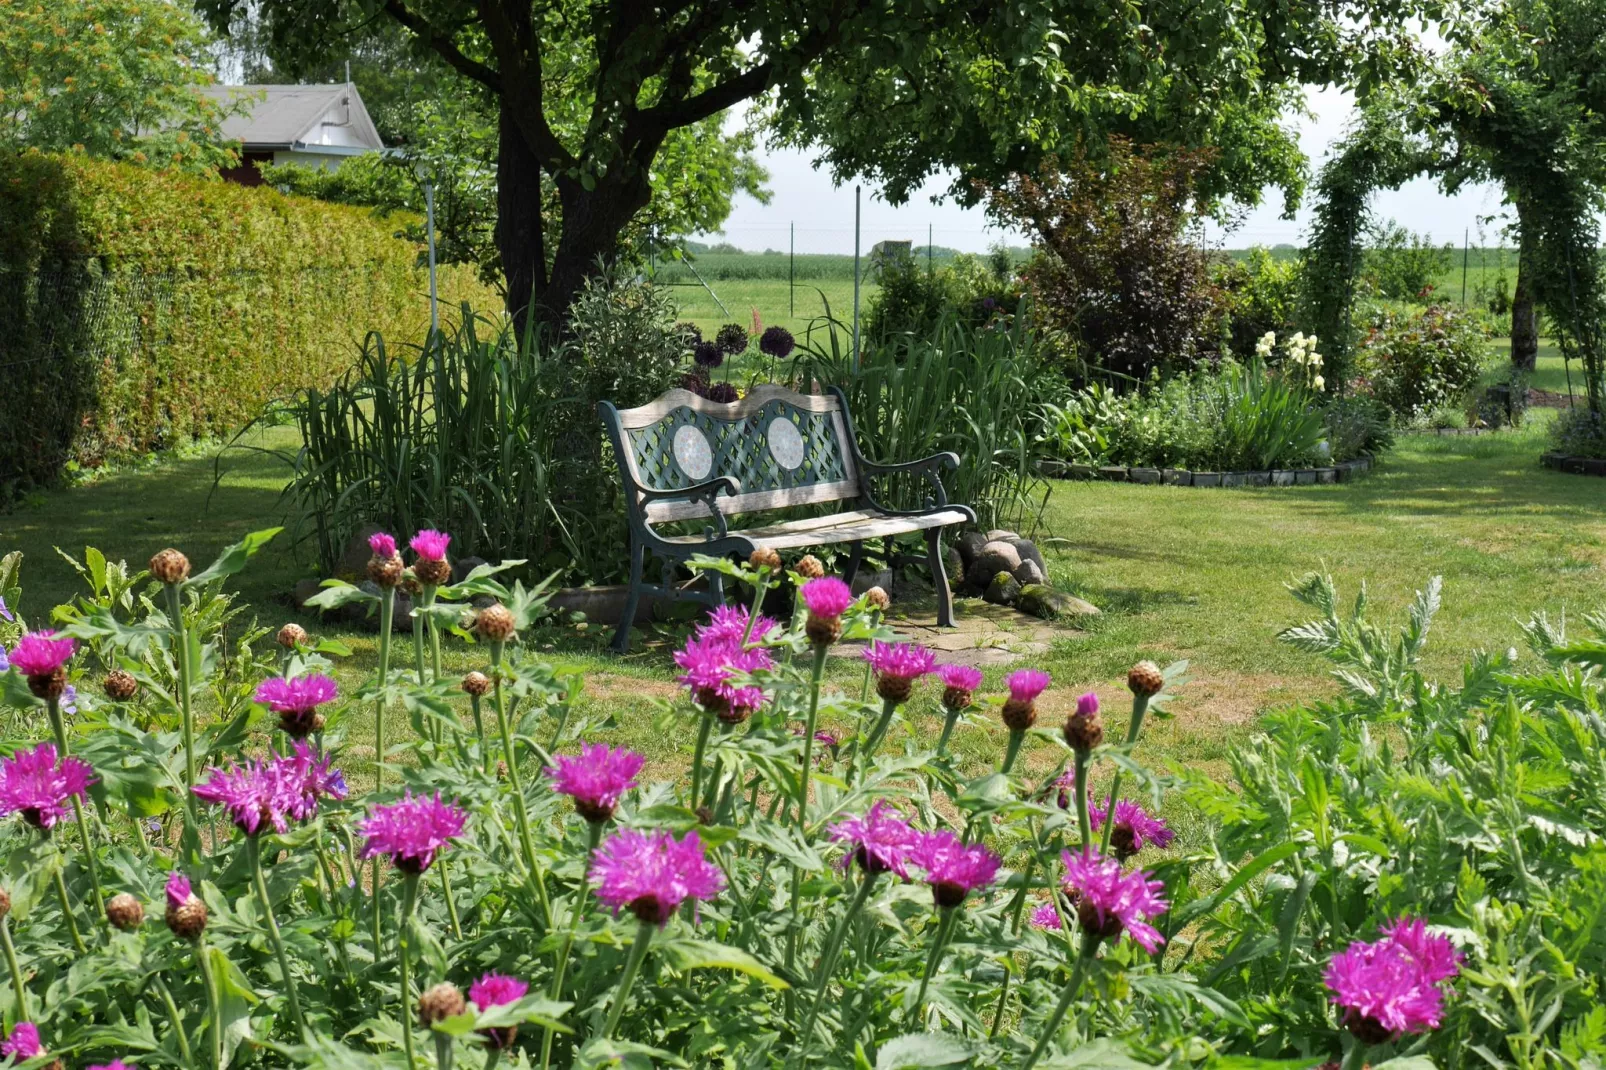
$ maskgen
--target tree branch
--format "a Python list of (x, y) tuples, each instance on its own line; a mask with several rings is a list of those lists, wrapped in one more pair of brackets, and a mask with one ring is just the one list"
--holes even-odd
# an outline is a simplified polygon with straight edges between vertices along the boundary
[(458, 72), (498, 93), (502, 93), (502, 81), (498, 72), (489, 66), (471, 58), (461, 51), (450, 36), (440, 31), (421, 15), (409, 9), (402, 0), (385, 0), (384, 9), (397, 21), (427, 44)]

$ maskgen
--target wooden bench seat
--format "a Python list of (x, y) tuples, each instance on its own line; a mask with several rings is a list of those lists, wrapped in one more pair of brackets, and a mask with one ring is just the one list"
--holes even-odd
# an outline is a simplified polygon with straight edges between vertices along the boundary
[[(613, 647), (625, 651), (641, 593), (697, 599), (718, 605), (724, 601), (722, 578), (711, 573), (707, 592), (685, 592), (672, 582), (674, 566), (696, 554), (747, 556), (760, 547), (788, 550), (806, 546), (851, 543), (852, 551), (845, 578), (852, 582), (866, 540), (919, 532), (926, 533), (927, 556), (937, 589), (939, 625), (952, 626), (952, 600), (942, 559), (941, 529), (976, 522), (972, 508), (948, 502), (939, 472), (959, 465), (953, 452), (890, 465), (869, 460), (860, 453), (845, 398), (835, 387), (823, 395), (806, 395), (775, 386), (759, 386), (738, 402), (722, 405), (678, 388), (639, 408), (620, 410), (607, 401), (599, 404), (621, 472), (631, 533), (630, 591)], [(876, 498), (876, 480), (888, 476), (919, 476), (930, 488), (920, 509), (889, 508)], [(846, 511), (765, 525), (733, 527), (730, 521), (782, 509), (841, 501), (851, 505)], [(664, 562), (663, 582), (654, 586), (642, 582), (648, 550)], [(701, 534), (667, 533), (656, 525), (707, 519)]]

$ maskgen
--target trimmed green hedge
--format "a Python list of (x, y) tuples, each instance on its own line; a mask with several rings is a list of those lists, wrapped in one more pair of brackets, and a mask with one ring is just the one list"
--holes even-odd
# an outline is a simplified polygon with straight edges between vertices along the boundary
[[(271, 400), (310, 385), (325, 385), (355, 361), (365, 333), (376, 329), (395, 341), (421, 338), (428, 324), (427, 285), (416, 246), (395, 236), (401, 220), (377, 218), (367, 210), (286, 196), (272, 191), (77, 157), (24, 153), (0, 158), (0, 307), (7, 311), (0, 346), (0, 497), (56, 480), (70, 461), (85, 467), (237, 428)], [(455, 283), (446, 297), (463, 297)]]

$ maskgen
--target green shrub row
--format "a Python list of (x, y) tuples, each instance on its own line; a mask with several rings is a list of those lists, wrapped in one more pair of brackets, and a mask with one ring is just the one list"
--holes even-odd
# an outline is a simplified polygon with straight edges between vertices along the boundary
[(228, 430), (251, 418), (271, 399), (330, 380), (353, 363), (365, 333), (376, 328), (395, 338), (419, 337), (427, 326), (427, 285), (413, 244), (396, 239), (397, 220), (378, 220), (368, 212), (210, 180), (73, 157), (27, 153), (0, 158), (0, 305), (7, 309), (8, 328), (0, 333), (0, 363), (8, 384), (0, 394), (0, 497), (56, 480), (69, 465), (86, 467)]

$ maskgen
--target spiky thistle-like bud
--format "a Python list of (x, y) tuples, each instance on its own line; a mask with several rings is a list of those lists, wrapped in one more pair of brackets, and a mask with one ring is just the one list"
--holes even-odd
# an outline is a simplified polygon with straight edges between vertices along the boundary
[(305, 629), (298, 624), (293, 622), (283, 625), (276, 635), (276, 643), (287, 650), (292, 650), (308, 642), (309, 636)]
[(466, 674), (461, 683), (462, 690), (470, 696), (481, 697), (489, 693), (492, 688), (492, 682), (486, 675), (477, 671)]
[(150, 573), (159, 581), (169, 586), (181, 583), (190, 575), (190, 562), (184, 554), (175, 548), (167, 548), (160, 551), (151, 558), (148, 565)]
[(466, 1000), (460, 989), (450, 982), (443, 982), (426, 989), (418, 1000), (417, 1008), (420, 1024), (426, 1028), (430, 1028), (436, 1023), (461, 1014), (466, 1010)]
[(1165, 681), (1161, 670), (1153, 661), (1145, 660), (1134, 664), (1128, 673), (1128, 686), (1134, 695), (1149, 697), (1159, 693), (1164, 687)]
[(478, 613), (476, 619), (476, 630), (480, 637), (492, 642), (504, 642), (514, 635), (516, 622), (512, 612), (506, 607), (500, 604), (495, 604), (482, 608)]
[(113, 896), (106, 903), (106, 915), (109, 922), (121, 931), (131, 931), (138, 928), (144, 921), (144, 908), (138, 899), (129, 893), (124, 892)]
[(103, 689), (108, 698), (114, 701), (125, 702), (133, 698), (138, 690), (138, 682), (131, 674), (121, 669), (110, 671), (103, 681)]
[(755, 569), (766, 569), (773, 573), (778, 573), (783, 565), (779, 554), (775, 549), (768, 547), (760, 547), (749, 555), (749, 566)]
[(812, 579), (821, 577), (825, 575), (824, 565), (813, 555), (805, 555), (796, 565), (795, 571), (806, 579)]
[(885, 590), (879, 586), (872, 586), (865, 594), (866, 605), (884, 614), (890, 609), (891, 599)]

